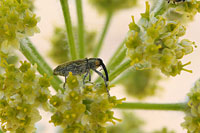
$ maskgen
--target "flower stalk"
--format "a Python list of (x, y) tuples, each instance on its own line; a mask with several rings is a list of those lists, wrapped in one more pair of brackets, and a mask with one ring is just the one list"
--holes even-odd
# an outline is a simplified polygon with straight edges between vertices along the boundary
[(20, 50), (25, 57), (30, 61), (32, 65), (37, 64), (37, 68), (40, 74), (44, 75), (45, 73), (48, 77), (52, 77), (51, 82), (50, 80), (51, 84), (56, 91), (61, 90), (63, 89), (60, 86), (60, 85), (62, 82), (58, 77), (53, 75), (53, 72), (51, 68), (39, 53), (33, 45), (31, 41), (27, 38), (22, 40), (21, 39), (20, 46)]
[(124, 102), (121, 104), (116, 106), (115, 108), (120, 109), (135, 109), (150, 110), (162, 110), (177, 111), (185, 111), (185, 110), (187, 107), (187, 103), (158, 103), (160, 104), (156, 103), (132, 103), (134, 102), (130, 103)]
[(123, 41), (113, 55), (108, 62), (107, 67), (108, 71), (113, 69), (117, 66), (123, 61), (126, 56), (126, 48), (124, 46), (124, 42), (126, 41)]
[(78, 39), (79, 53), (79, 58), (84, 58), (85, 56), (85, 48), (84, 44), (85, 46), (84, 41), (85, 43), (84, 38), (84, 24), (82, 6), (82, 1), (80, 0), (76, 0), (76, 8), (77, 12), (78, 24)]
[(68, 0), (60, 0), (60, 1), (62, 8), (64, 18), (66, 27), (67, 35), (69, 43), (69, 47), (72, 61), (73, 60), (76, 60), (77, 58), (77, 54), (76, 50), (75, 43), (73, 35), (72, 26), (70, 14), (68, 3)]
[(97, 44), (96, 48), (94, 52), (94, 56), (93, 54), (94, 57), (98, 57), (99, 54), (101, 50), (103, 43), (104, 40), (109, 27), (110, 23), (112, 19), (113, 13), (112, 11), (108, 11), (106, 21), (104, 25), (104, 27), (101, 34), (100, 38)]

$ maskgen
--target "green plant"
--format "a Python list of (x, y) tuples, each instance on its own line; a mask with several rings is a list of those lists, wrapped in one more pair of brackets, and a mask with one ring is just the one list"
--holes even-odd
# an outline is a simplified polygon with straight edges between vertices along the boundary
[[(32, 2), (28, 0), (0, 0), (0, 65), (1, 69), (0, 78), (0, 121), (2, 131), (19, 132), (34, 132), (36, 129), (34, 124), (42, 118), (38, 110), (41, 105), (44, 110), (52, 113), (50, 122), (57, 126), (61, 126), (66, 133), (71, 132), (77, 133), (80, 132), (107, 132), (106, 125), (109, 121), (115, 125), (115, 121), (122, 121), (114, 116), (114, 112), (110, 109), (133, 109), (156, 110), (165, 110), (182, 111), (186, 112), (185, 122), (181, 124), (188, 132), (194, 133), (198, 133), (200, 129), (199, 124), (199, 91), (200, 87), (198, 79), (195, 85), (188, 94), (189, 102), (164, 104), (148, 103), (134, 103), (122, 102), (126, 98), (118, 99), (114, 96), (108, 97), (104, 83), (101, 78), (97, 78), (95, 82), (82, 83), (83, 77), (74, 75), (70, 73), (66, 80), (65, 90), (61, 87), (63, 83), (58, 77), (53, 75), (52, 69), (47, 63), (34, 46), (29, 37), (39, 32), (38, 24), (40, 19), (33, 11), (34, 7)], [(122, 84), (130, 88), (129, 83), (124, 82), (132, 79), (133, 75), (134, 83), (138, 90), (133, 87), (134, 97), (140, 99), (154, 95), (157, 88), (157, 83), (160, 79), (158, 71), (167, 76), (175, 76), (181, 74), (182, 71), (193, 72), (184, 67), (190, 64), (189, 60), (186, 64), (182, 59), (186, 55), (191, 54), (196, 46), (194, 42), (184, 38), (186, 30), (186, 24), (193, 20), (194, 16), (200, 11), (200, 1), (194, 0), (188, 0), (180, 2), (172, 2), (168, 3), (167, 0), (157, 0), (152, 2), (152, 6), (146, 1), (146, 11), (142, 13), (140, 20), (136, 23), (133, 16), (127, 32), (127, 36), (113, 55), (107, 65), (106, 64), (109, 74), (109, 89), (113, 88), (113, 84)], [(73, 28), (71, 20), (68, 0), (60, 0), (66, 27), (66, 31), (57, 29), (56, 42), (62, 42), (69, 52), (67, 55), (62, 49), (60, 54), (70, 60), (85, 58), (87, 54), (90, 50), (86, 48), (86, 38), (84, 20), (81, 0), (76, 0), (77, 17), (78, 23), (77, 28)], [(102, 49), (102, 45), (109, 27), (113, 14), (122, 9), (129, 8), (137, 6), (137, 0), (105, 0), (101, 1), (97, 0), (89, 0), (92, 5), (102, 13), (107, 13), (106, 21), (96, 45), (94, 45), (93, 57), (97, 57)], [(8, 58), (14, 50), (18, 50), (26, 57), (28, 61), (22, 61), (20, 66), (8, 62)], [(57, 94), (52, 95), (49, 89), (51, 85), (55, 90)], [(165, 127), (160, 131), (154, 132), (169, 132)], [(134, 71), (134, 74), (127, 76), (125, 70), (130, 75), (129, 71)], [(136, 80), (146, 80), (143, 84)], [(144, 75), (136, 74), (142, 71)], [(74, 35), (73, 30), (78, 30)], [(139, 129), (133, 129), (137, 131), (143, 131)], [(63, 57), (60, 58), (63, 62)]]

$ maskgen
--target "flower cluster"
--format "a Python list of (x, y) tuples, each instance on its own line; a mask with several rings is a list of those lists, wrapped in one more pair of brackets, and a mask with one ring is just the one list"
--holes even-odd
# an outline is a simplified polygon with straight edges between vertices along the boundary
[(151, 132), (154, 133), (177, 133), (173, 130), (169, 130), (168, 128), (164, 127), (160, 130), (158, 130)]
[(105, 126), (107, 122), (110, 122), (115, 123), (114, 120), (119, 120), (113, 116), (114, 112), (109, 109), (111, 109), (118, 104), (119, 104), (125, 99), (118, 100), (114, 97), (108, 97), (105, 86), (104, 85), (96, 84), (90, 84), (88, 83), (84, 85), (82, 84), (81, 79), (78, 79), (78, 77), (72, 75), (71, 71), (67, 77), (66, 86), (64, 92), (59, 92), (55, 95), (51, 97), (49, 102), (53, 107), (54, 113), (51, 118), (50, 122), (54, 123), (55, 126), (59, 125), (64, 128), (64, 132), (68, 133), (69, 132), (105, 132), (106, 130)]
[(48, 98), (50, 94), (48, 88), (50, 85), (49, 79), (45, 75), (41, 77), (35, 74), (36, 72), (36, 66), (31, 67), (30, 63), (26, 62), (27, 61), (21, 62), (21, 66), (18, 68), (16, 67), (12, 64), (7, 64), (6, 60), (5, 59), (5, 54), (4, 56), (1, 52), (1, 66), (5, 69), (4, 73), (0, 75), (0, 113), (1, 129), (6, 132), (7, 131), (20, 133), (25, 132), (31, 132), (35, 131), (35, 126), (34, 124), (41, 119), (38, 109), (39, 106), (42, 105), (44, 109), (48, 109)]
[(123, 121), (122, 122), (117, 124), (117, 125), (107, 127), (108, 131), (108, 133), (144, 133), (143, 129), (142, 131), (142, 126), (143, 126), (145, 122), (139, 118), (138, 117), (136, 114), (129, 112), (124, 112), (122, 113), (123, 119)]
[(186, 112), (185, 111), (186, 115), (184, 118), (186, 120), (181, 124), (182, 126), (183, 127), (188, 130), (189, 133), (198, 133), (200, 130), (200, 124), (199, 126), (200, 122), (200, 79), (198, 80), (197, 80), (194, 86), (188, 94), (189, 100), (188, 104), (188, 108)]
[(28, 1), (16, 0), (1, 0), (0, 3), (0, 36), (0, 50), (7, 53), (10, 49), (15, 48), (19, 48), (19, 39), (29, 36), (32, 36), (35, 32), (39, 32), (39, 30), (37, 26), (37, 24), (39, 20), (34, 13), (30, 11), (30, 5), (26, 3), (28, 3)]
[(128, 50), (127, 54), (131, 58), (132, 62), (131, 64), (137, 69), (154, 68), (158, 68), (166, 75), (176, 76), (176, 75), (181, 73), (182, 69), (183, 70), (190, 72), (192, 72), (183, 68), (183, 67), (191, 63), (189, 62), (183, 65), (180, 59), (185, 55), (190, 54), (193, 50), (194, 42), (192, 42), (187, 39), (182, 39), (180, 42), (179, 38), (185, 34), (185, 27), (179, 23), (175, 21), (169, 21), (163, 16), (159, 15), (155, 16), (153, 12), (150, 14), (150, 6), (148, 2), (146, 2), (146, 12), (141, 14), (141, 18), (138, 25), (134, 21), (134, 17), (132, 17), (132, 21), (129, 26), (129, 31), (128, 36), (126, 42), (126, 46)]
[(155, 95), (157, 91), (161, 89), (161, 88), (158, 84), (158, 83), (161, 79), (161, 77), (160, 73), (156, 70), (152, 70), (148, 69), (149, 70), (134, 70), (136, 71), (131, 70), (127, 72), (123, 75), (122, 75), (124, 78), (118, 82), (125, 86), (127, 94), (141, 100), (149, 96), (151, 96)]
[(197, 13), (198, 12), (200, 12), (200, 1), (192, 0), (187, 0), (184, 2), (180, 2), (176, 4), (172, 3), (168, 4), (168, 11), (166, 13), (167, 18), (170, 20), (177, 20), (175, 21), (185, 22), (192, 21), (194, 17)]
[(112, 12), (117, 11), (123, 9), (132, 8), (130, 7), (136, 6), (137, 2), (137, 0), (89, 0), (91, 4), (95, 6), (99, 11), (100, 12), (106, 12), (110, 11)]
[[(24, 2), (32, 12), (35, 8), (34, 3), (35, 0), (23, 0), (23, 4)], [(21, 1), (22, 3), (22, 0)]]
[[(51, 39), (52, 48), (49, 52), (49, 55), (53, 60), (54, 61), (59, 64), (64, 62), (69, 61), (70, 58), (69, 53), (68, 41), (65, 28), (63, 27), (55, 27), (54, 29), (54, 33)], [(93, 45), (95, 40), (96, 34), (96, 32), (88, 31), (87, 30), (83, 33), (85, 33), (84, 39), (85, 43), (84, 43), (86, 47), (86, 53), (89, 54), (94, 50)], [(76, 30), (77, 32), (77, 28), (75, 26), (73, 31), (74, 35), (76, 44), (78, 44), (78, 40), (77, 36), (78, 36)]]
[(164, 127), (158, 130), (151, 131), (147, 130), (149, 131), (143, 129), (143, 127), (145, 124), (145, 122), (134, 113), (130, 112), (122, 112), (122, 117), (123, 117), (122, 119), (123, 121), (114, 126), (111, 126), (107, 127), (108, 131), (108, 133), (151, 133), (149, 132), (154, 133), (175, 133), (175, 131), (171, 130), (167, 129), (169, 128)]

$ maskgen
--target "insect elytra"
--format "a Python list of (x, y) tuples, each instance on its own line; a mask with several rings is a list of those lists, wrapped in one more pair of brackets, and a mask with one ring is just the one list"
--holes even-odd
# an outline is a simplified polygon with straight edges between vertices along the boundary
[[(85, 84), (85, 80), (88, 75), (89, 75), (89, 81), (91, 81), (91, 75), (90, 70), (92, 70), (98, 74), (98, 75), (104, 79), (105, 85), (107, 90), (108, 96), (110, 96), (109, 92), (107, 88), (108, 86), (107, 82), (109, 81), (108, 74), (107, 70), (102, 60), (103, 59), (97, 58), (88, 58), (90, 59), (84, 58), (86, 59), (81, 59), (67, 62), (62, 64), (58, 66), (53, 70), (53, 74), (56, 75), (64, 76), (65, 78), (65, 82), (63, 88), (64, 88), (66, 81), (66, 77), (68, 76), (69, 72), (72, 72), (73, 75), (80, 75), (85, 74), (83, 80), (83, 84)], [(105, 75), (105, 76), (100, 72), (97, 70), (96, 69), (101, 66), (103, 68)]]

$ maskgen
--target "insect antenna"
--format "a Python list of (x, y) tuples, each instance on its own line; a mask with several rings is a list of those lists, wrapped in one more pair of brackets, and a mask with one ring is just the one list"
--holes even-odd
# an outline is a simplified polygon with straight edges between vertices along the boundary
[[(109, 80), (108, 73), (106, 68), (102, 60), (100, 59), (99, 58), (100, 64), (102, 67), (104, 71), (106, 78), (106, 82), (110, 81)], [(109, 84), (105, 83), (107, 92), (109, 97), (110, 97), (109, 91), (107, 87), (109, 86), (107, 85)]]
[(109, 81), (108, 73), (106, 68), (102, 60), (98, 60), (100, 61), (100, 65), (101, 65), (105, 73), (106, 79), (106, 81)]

